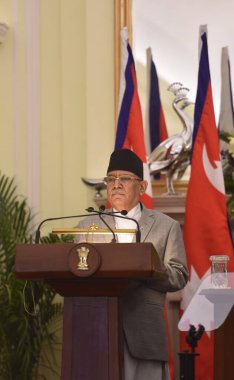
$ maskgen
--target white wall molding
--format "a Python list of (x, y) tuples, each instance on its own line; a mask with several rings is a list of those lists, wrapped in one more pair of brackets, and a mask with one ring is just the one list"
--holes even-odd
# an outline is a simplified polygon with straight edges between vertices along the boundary
[(34, 213), (38, 213), (40, 206), (40, 104), (39, 97), (40, 89), (39, 85), (40, 77), (39, 73), (40, 71), (40, 65), (39, 63), (40, 53), (39, 16), (40, 15), (39, 8), (40, 0), (26, 0), (26, 46), (27, 78), (27, 120), (28, 126), (27, 130), (28, 136), (27, 146), (28, 150), (27, 164), (28, 178), (27, 184), (28, 190), (28, 201), (30, 206)]
[(20, 96), (20, 90), (19, 79), (20, 75), (19, 70), (19, 31), (18, 4), (18, 0), (13, 0), (13, 24), (14, 28), (13, 37), (13, 71), (12, 75), (13, 79), (13, 120), (14, 146), (13, 150), (14, 154), (14, 168), (13, 168), (15, 176), (18, 186), (20, 182), (20, 165), (19, 161), (20, 153), (20, 106), (19, 102)]

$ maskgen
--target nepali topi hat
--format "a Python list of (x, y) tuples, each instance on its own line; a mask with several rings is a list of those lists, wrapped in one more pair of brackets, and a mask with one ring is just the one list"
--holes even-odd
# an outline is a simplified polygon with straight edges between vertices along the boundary
[(107, 174), (110, 172), (118, 170), (128, 171), (134, 174), (143, 180), (143, 163), (141, 159), (131, 150), (123, 148), (124, 149), (117, 150), (112, 153), (110, 157), (109, 165), (107, 170)]

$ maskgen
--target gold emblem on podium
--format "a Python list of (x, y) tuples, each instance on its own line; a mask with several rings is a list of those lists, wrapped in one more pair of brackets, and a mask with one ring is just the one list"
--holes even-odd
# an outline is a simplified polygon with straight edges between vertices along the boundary
[(89, 252), (90, 252), (87, 246), (82, 246), (77, 249), (78, 260), (79, 259), (77, 266), (77, 270), (80, 270), (85, 271), (89, 270), (88, 261), (87, 263)]
[(77, 245), (73, 245), (70, 250), (68, 257), (68, 263), (70, 271), (76, 276), (81, 277), (88, 277), (93, 275), (98, 269), (101, 263), (101, 259), (100, 254), (97, 249), (95, 245), (85, 242)]

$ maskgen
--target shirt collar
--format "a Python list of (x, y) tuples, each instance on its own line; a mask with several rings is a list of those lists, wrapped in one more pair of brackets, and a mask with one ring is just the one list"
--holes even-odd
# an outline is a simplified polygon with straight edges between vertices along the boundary
[[(140, 201), (135, 207), (130, 210), (126, 216), (127, 217), (135, 219), (138, 221), (140, 219), (142, 211), (142, 207), (140, 203)], [(116, 212), (117, 212), (117, 210), (113, 208), (113, 211)]]

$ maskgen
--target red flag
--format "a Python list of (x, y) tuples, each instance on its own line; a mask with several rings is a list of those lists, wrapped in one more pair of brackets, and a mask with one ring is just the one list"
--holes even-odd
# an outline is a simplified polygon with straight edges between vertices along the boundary
[(144, 140), (144, 133), (142, 115), (141, 107), (138, 93), (137, 82), (134, 59), (131, 48), (128, 42), (128, 36), (127, 29), (123, 28), (121, 31), (121, 65), (120, 86), (119, 109), (118, 121), (115, 146), (115, 150), (123, 148), (132, 149), (140, 158), (144, 164), (144, 179), (148, 181), (148, 185), (146, 193), (142, 197), (142, 201), (146, 207), (151, 208), (153, 207), (152, 191), (148, 164), (147, 164), (145, 143)]
[[(159, 83), (158, 79), (156, 66), (153, 60), (151, 49), (152, 48), (148, 48), (146, 52), (147, 58), (147, 74), (148, 102), (147, 109), (148, 107), (147, 128), (145, 132), (147, 137), (148, 145), (148, 154), (154, 151), (154, 150), (160, 143), (168, 138), (168, 134), (162, 105), (160, 95)], [(158, 174), (154, 175), (154, 179), (160, 179), (161, 176), (159, 172)]]
[[(131, 48), (128, 42), (127, 28), (123, 28), (121, 31), (121, 72), (120, 87), (119, 110), (118, 122), (116, 138), (115, 149), (127, 148), (131, 149), (140, 157), (144, 164), (144, 177), (148, 182), (147, 192), (141, 197), (142, 203), (149, 208), (153, 208), (153, 204), (151, 183), (148, 164), (147, 164), (145, 143), (144, 140), (144, 132), (142, 114), (137, 86), (137, 82), (134, 59)], [(169, 355), (170, 371), (172, 375), (173, 373), (170, 345), (169, 347)], [(165, 317), (167, 320), (167, 310), (165, 310)]]
[[(230, 256), (229, 269), (233, 268), (233, 247), (227, 220), (227, 214), (223, 175), (220, 157), (219, 139), (215, 119), (213, 104), (209, 65), (206, 28), (201, 33), (201, 49), (199, 67), (197, 92), (195, 106), (193, 139), (193, 143), (191, 165), (191, 175), (188, 188), (186, 203), (186, 210), (183, 234), (190, 274), (190, 280), (183, 291), (183, 304), (185, 308), (189, 304), (189, 299), (200, 284), (202, 277), (209, 273), (210, 269), (210, 263), (209, 256), (223, 254)], [(196, 380), (213, 380), (213, 333), (205, 333), (202, 338), (201, 342), (198, 346), (198, 351), (200, 355), (196, 360)]]
[(160, 143), (168, 138), (168, 134), (165, 120), (164, 113), (161, 102), (160, 94), (159, 85), (156, 66), (153, 59), (150, 47), (147, 50), (147, 62), (149, 74), (149, 129), (150, 143), (150, 147), (151, 153)]

